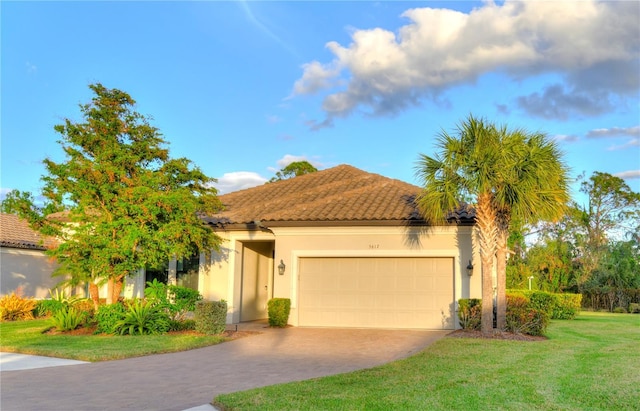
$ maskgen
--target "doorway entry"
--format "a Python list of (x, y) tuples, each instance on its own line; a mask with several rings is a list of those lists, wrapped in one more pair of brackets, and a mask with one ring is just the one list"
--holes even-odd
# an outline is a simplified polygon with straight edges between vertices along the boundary
[(250, 321), (268, 318), (267, 305), (269, 298), (270, 300), (273, 281), (273, 267), (274, 245), (274, 241), (256, 241), (254, 242), (243, 242), (242, 253), (242, 263), (241, 302), (240, 321)]

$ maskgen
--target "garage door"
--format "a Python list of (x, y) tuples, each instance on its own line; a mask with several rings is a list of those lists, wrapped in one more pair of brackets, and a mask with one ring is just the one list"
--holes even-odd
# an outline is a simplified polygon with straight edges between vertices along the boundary
[(299, 295), (299, 325), (307, 326), (390, 328), (452, 329), (454, 327), (453, 314), (454, 292), (453, 287), (453, 258), (314, 258), (300, 258)]

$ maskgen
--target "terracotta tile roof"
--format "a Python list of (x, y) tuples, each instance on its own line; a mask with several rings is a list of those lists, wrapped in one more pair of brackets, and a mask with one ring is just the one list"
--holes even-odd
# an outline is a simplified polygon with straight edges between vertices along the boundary
[(57, 245), (58, 242), (54, 238), (43, 236), (30, 228), (26, 220), (22, 219), (16, 215), (0, 213), (0, 246), (5, 247), (44, 250), (50, 247)]
[(416, 223), (423, 222), (414, 204), (415, 199), (420, 192), (421, 188), (401, 181), (366, 172), (348, 165), (340, 165), (332, 168), (277, 182), (267, 184), (219, 196), (225, 208), (223, 212), (203, 219), (213, 225), (264, 223), (266, 226), (291, 223), (357, 223), (395, 222)]

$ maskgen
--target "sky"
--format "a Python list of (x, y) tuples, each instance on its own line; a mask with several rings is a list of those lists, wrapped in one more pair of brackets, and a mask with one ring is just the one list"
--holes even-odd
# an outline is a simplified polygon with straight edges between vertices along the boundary
[[(307, 160), (320, 170), (343, 164), (419, 185), (415, 167), (420, 154), (436, 155), (435, 139), (441, 132), (450, 132), (471, 114), (501, 125), (544, 133), (558, 142), (573, 179), (599, 171), (621, 176), (632, 189), (640, 192), (640, 2), (545, 1), (533, 2), (344, 2), (340, 1), (224, 2), (215, 1), (179, 2), (61, 2), (1, 1), (0, 5), (1, 31), (1, 150), (0, 195), (12, 189), (40, 193), (44, 158), (65, 161), (54, 126), (67, 120), (82, 121), (79, 105), (90, 102), (92, 95), (88, 85), (95, 83), (127, 92), (137, 102), (135, 110), (151, 118), (151, 124), (160, 129), (173, 157), (186, 157), (216, 180), (221, 194), (262, 184), (292, 161)], [(579, 197), (574, 183), (572, 195)]]

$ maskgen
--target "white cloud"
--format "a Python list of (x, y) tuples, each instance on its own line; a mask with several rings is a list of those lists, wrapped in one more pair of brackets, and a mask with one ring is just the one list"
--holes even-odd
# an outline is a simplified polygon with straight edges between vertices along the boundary
[(610, 151), (623, 150), (630, 148), (636, 147), (640, 147), (640, 138), (634, 138), (636, 139), (632, 139), (625, 143), (620, 145), (612, 145), (606, 149)]
[(231, 192), (254, 187), (265, 183), (268, 180), (255, 172), (240, 171), (236, 172), (225, 173), (222, 177), (217, 179), (218, 181), (212, 185), (218, 190), (219, 194), (225, 194)]
[(573, 135), (556, 135), (552, 138), (556, 141), (559, 142), (575, 142), (579, 140), (579, 139), (577, 136)]
[(324, 165), (322, 163), (314, 159), (310, 159), (307, 155), (297, 155), (285, 154), (282, 158), (276, 161), (277, 167), (279, 168), (273, 171), (279, 171), (293, 162), (306, 161), (318, 169)]
[(472, 82), (485, 73), (504, 72), (515, 80), (542, 74), (558, 74), (563, 79), (563, 84), (548, 84), (545, 89), (517, 99), (520, 108), (534, 115), (552, 118), (566, 118), (572, 114), (595, 115), (611, 110), (620, 98), (634, 98), (640, 85), (640, 79), (637, 74), (640, 43), (638, 24), (640, 10), (634, 2), (518, 2), (506, 1), (501, 6), (489, 1), (467, 14), (449, 9), (419, 8), (406, 10), (401, 16), (411, 21), (394, 32), (379, 28), (353, 31), (351, 43), (346, 47), (330, 40), (326, 46), (335, 56), (332, 62), (324, 63), (314, 61), (303, 65), (303, 75), (293, 86), (293, 95), (308, 94), (330, 91), (322, 103), (327, 119), (313, 122), (310, 126), (315, 129), (331, 125), (334, 118), (348, 116), (359, 108), (374, 115), (394, 114), (425, 99), (437, 100), (443, 91), (458, 84)]
[(620, 172), (613, 175), (615, 176), (624, 179), (640, 179), (640, 170), (629, 170), (628, 171)]
[(590, 130), (587, 134), (588, 139), (589, 138), (618, 137), (623, 136), (633, 136), (640, 137), (640, 125), (636, 126), (623, 128), (623, 127), (602, 128)]

